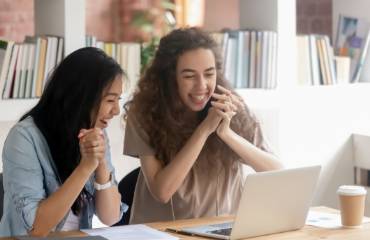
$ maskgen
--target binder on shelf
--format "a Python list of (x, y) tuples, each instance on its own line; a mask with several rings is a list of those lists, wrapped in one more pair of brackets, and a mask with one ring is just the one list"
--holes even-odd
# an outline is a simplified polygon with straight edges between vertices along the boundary
[(367, 55), (367, 50), (369, 45), (370, 23), (369, 21), (363, 18), (360, 18), (339, 14), (338, 25), (335, 43), (335, 50), (337, 55), (342, 56), (349, 56), (351, 59), (351, 67), (350, 72), (351, 78), (351, 82), (358, 82), (360, 78), (360, 74), (365, 60)]

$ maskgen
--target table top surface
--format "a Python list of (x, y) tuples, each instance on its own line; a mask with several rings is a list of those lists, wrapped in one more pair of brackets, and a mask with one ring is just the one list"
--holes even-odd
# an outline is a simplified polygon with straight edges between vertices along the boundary
[[(365, 223), (362, 228), (356, 229), (345, 229), (347, 228), (330, 229), (320, 228), (307, 225), (298, 230), (274, 234), (251, 238), (247, 238), (250, 240), (256, 239), (261, 240), (285, 240), (302, 239), (309, 240), (318, 239), (333, 240), (364, 239), (370, 239), (370, 223)], [(233, 219), (233, 216), (217, 216), (219, 217), (214, 217), (195, 219), (178, 220), (174, 221), (149, 223), (145, 225), (169, 233), (182, 239), (190, 240), (201, 239), (209, 239), (207, 238), (173, 233), (166, 230), (167, 228), (180, 229), (184, 227), (188, 227), (207, 224), (214, 224), (224, 222)], [(58, 237), (77, 236), (86, 236), (86, 234), (80, 231), (70, 231), (68, 232), (59, 232), (50, 234), (50, 236)], [(325, 207), (313, 207), (312, 210), (329, 213), (339, 213), (339, 211), (337, 210)], [(6, 238), (0, 238), (2, 240), (13, 240), (16, 238), (10, 237)]]

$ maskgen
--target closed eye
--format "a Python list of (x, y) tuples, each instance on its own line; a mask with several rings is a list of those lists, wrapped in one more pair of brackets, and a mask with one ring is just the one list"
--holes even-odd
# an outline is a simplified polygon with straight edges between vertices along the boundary
[(206, 77), (208, 78), (214, 76), (214, 73), (206, 73), (205, 76)]

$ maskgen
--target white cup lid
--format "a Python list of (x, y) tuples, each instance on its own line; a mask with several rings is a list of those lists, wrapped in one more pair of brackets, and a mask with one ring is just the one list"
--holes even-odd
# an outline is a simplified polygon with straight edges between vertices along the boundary
[(337, 194), (351, 196), (361, 195), (365, 195), (367, 192), (367, 191), (364, 187), (360, 186), (348, 185), (343, 185), (339, 187), (337, 191)]

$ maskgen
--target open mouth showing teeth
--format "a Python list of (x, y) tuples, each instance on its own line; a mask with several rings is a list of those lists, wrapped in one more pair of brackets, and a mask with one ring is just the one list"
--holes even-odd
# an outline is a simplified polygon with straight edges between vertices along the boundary
[(201, 101), (207, 98), (207, 95), (205, 94), (203, 95), (190, 95), (191, 97), (192, 98), (197, 101)]
[(198, 100), (202, 100), (206, 97), (204, 96), (196, 96), (194, 97)]

